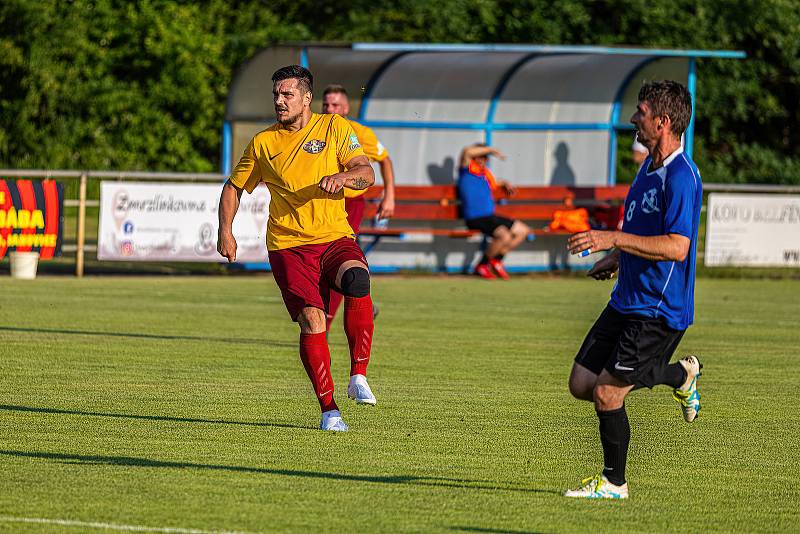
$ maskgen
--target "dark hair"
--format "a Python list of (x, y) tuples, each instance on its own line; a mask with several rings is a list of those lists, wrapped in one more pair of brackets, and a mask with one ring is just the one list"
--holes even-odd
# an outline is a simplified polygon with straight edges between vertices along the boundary
[(686, 87), (678, 82), (670, 80), (647, 82), (641, 88), (638, 95), (639, 102), (647, 102), (652, 109), (654, 116), (669, 116), (671, 123), (671, 131), (674, 136), (679, 138), (687, 128), (691, 117), (692, 109), (691, 96)]
[(342, 94), (347, 96), (348, 94), (345, 88), (341, 85), (336, 84), (332, 84), (327, 86), (323, 92), (323, 97), (329, 94)]
[(286, 79), (297, 79), (299, 87), (306, 92), (313, 92), (313, 74), (307, 69), (299, 65), (290, 65), (281, 68), (275, 71), (272, 76), (273, 84)]

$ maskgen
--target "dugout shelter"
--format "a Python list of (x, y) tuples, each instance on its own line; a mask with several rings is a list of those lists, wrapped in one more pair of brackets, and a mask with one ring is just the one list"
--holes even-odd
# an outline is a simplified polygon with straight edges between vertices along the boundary
[[(644, 80), (674, 79), (686, 84), (694, 100), (697, 83), (696, 66), (698, 58), (743, 58), (745, 53), (735, 51), (679, 50), (581, 46), (372, 43), (355, 43), (340, 45), (306, 44), (271, 46), (256, 53), (236, 73), (226, 104), (222, 141), (222, 173), (229, 173), (253, 135), (274, 121), (271, 75), (279, 67), (293, 63), (308, 67), (315, 76), (314, 110), (320, 112), (322, 90), (330, 83), (342, 84), (349, 92), (352, 118), (373, 128), (393, 156), (397, 184), (420, 185), (451, 183), (455, 174), (454, 165), (461, 147), (478, 141), (493, 145), (510, 156), (505, 162), (493, 162), (495, 173), (521, 185), (603, 185), (616, 183), (617, 133), (633, 129), (628, 120), (636, 105), (638, 90)], [(687, 153), (693, 152), (694, 115), (685, 139)]]
[[(265, 47), (244, 63), (235, 75), (227, 100), (222, 135), (221, 173), (228, 174), (253, 135), (274, 121), (271, 74), (283, 65), (299, 64), (311, 69), (315, 79), (313, 111), (320, 112), (322, 90), (331, 83), (341, 84), (347, 89), (351, 106), (350, 117), (372, 128), (393, 158), (396, 185), (446, 185), (455, 183), (460, 150), (471, 143), (482, 142), (495, 146), (508, 155), (507, 161), (491, 160), (493, 172), (519, 186), (557, 186), (578, 187), (615, 185), (619, 150), (630, 150), (633, 126), (628, 122), (635, 108), (639, 89), (644, 80), (673, 79), (686, 84), (695, 102), (698, 58), (744, 58), (744, 52), (734, 51), (652, 49), (621, 47), (491, 44), (431, 44), (394, 43), (298, 44)], [(685, 136), (685, 151), (693, 153), (694, 112)]]

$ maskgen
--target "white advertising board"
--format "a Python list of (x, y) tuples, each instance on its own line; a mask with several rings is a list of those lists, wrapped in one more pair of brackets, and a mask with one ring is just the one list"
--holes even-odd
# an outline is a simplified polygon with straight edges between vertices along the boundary
[[(98, 259), (123, 261), (183, 261), (216, 262), (227, 261), (217, 253), (218, 205), (222, 184), (198, 184), (103, 182), (101, 186), (100, 215), (98, 238)], [(267, 262), (265, 237), (270, 196), (266, 186), (260, 185), (249, 195), (244, 192), (233, 226), (233, 232), (237, 242), (237, 262)]]
[(706, 244), (704, 260), (706, 266), (757, 266), (800, 267), (800, 195), (730, 194), (711, 193), (708, 198)]

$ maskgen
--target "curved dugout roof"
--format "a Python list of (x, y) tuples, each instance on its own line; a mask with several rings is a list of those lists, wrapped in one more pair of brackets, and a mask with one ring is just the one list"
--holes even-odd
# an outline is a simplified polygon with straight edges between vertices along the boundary
[[(635, 106), (639, 87), (645, 79), (674, 79), (686, 84), (694, 97), (696, 84), (695, 59), (699, 57), (742, 58), (742, 52), (551, 46), (497, 45), (435, 45), (356, 43), (348, 45), (298, 45), (270, 47), (259, 52), (240, 69), (229, 93), (223, 137), (223, 173), (227, 173), (254, 133), (275, 120), (271, 97), (271, 74), (279, 67), (296, 63), (308, 67), (315, 76), (314, 110), (319, 112), (322, 89), (333, 82), (345, 86), (350, 96), (351, 117), (373, 128), (393, 159), (397, 184), (451, 184), (455, 178), (458, 155), (464, 146), (478, 141), (494, 145), (509, 156), (506, 161), (493, 161), (495, 173), (520, 185), (599, 185), (615, 183), (618, 132), (633, 129), (627, 122)], [(686, 134), (686, 150), (692, 153), (694, 116)]]

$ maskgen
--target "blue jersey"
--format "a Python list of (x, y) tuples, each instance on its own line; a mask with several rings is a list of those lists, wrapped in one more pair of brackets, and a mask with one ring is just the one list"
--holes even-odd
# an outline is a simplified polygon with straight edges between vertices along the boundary
[(702, 199), (702, 185), (699, 172), (693, 161), (680, 148), (665, 160), (662, 167), (650, 172), (651, 158), (646, 159), (631, 186), (625, 202), (624, 232), (644, 236), (677, 234), (690, 238), (690, 247), (685, 261), (652, 261), (624, 252), (620, 252), (619, 278), (611, 296), (610, 305), (621, 313), (663, 318), (668, 326), (677, 330), (684, 330), (693, 322), (696, 249)]
[(477, 165), (460, 168), (457, 186), (462, 215), (465, 220), (491, 216), (495, 214), (495, 203), (492, 192), (492, 185), (489, 180), (490, 172), (486, 169), (480, 169)]

